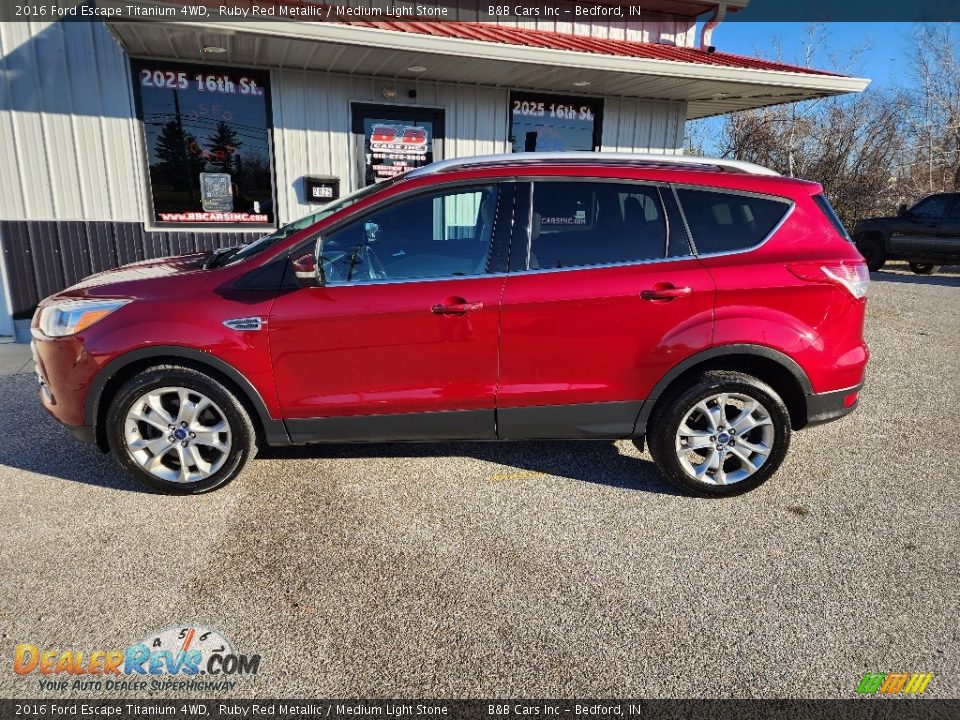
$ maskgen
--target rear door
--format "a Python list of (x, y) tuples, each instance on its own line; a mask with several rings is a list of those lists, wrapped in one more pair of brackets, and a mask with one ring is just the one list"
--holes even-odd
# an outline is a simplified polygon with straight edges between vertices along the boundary
[(544, 180), (519, 185), (511, 266), (502, 301), (500, 378), (497, 399), (498, 437), (625, 437), (631, 435), (643, 400), (666, 371), (690, 355), (711, 345), (714, 287), (710, 276), (693, 255), (669, 186), (610, 180)]

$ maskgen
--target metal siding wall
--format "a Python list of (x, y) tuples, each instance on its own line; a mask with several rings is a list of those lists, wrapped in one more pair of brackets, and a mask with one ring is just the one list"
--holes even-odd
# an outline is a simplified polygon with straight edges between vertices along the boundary
[(0, 172), (0, 219), (101, 220), (141, 220), (144, 205), (140, 139), (135, 125), (128, 59), (102, 23), (59, 22), (51, 23), (0, 23), (0, 146), (17, 149), (14, 163), (3, 163)]
[[(308, 175), (332, 175), (341, 178), (343, 194), (357, 185), (355, 148), (350, 133), (341, 130), (351, 127), (351, 102), (439, 107), (445, 111), (445, 158), (509, 152), (509, 89), (460, 84), (395, 82), (390, 79), (284, 69), (274, 71), (272, 79), (276, 176), (278, 180), (278, 213), (281, 224), (297, 219), (315, 208), (303, 198), (302, 177)], [(607, 97), (604, 101), (602, 150), (677, 153), (682, 149), (685, 103)], [(401, 99), (389, 104), (381, 95), (384, 87), (396, 87)], [(406, 98), (409, 89), (417, 89), (417, 99)]]
[[(504, 89), (444, 83), (396, 83), (389, 79), (282, 69), (273, 72), (273, 102), (276, 175), (278, 179), (278, 213), (281, 224), (310, 213), (312, 206), (304, 199), (301, 178), (306, 175), (332, 175), (342, 178), (342, 193), (356, 188), (357, 179), (355, 150), (351, 134), (342, 130), (351, 128), (351, 102), (390, 104), (382, 96), (383, 87), (396, 87), (402, 98), (394, 103), (399, 106), (442, 107), (445, 111), (445, 157), (503, 152), (508, 149), (507, 132), (508, 91)], [(417, 89), (417, 99), (406, 98), (409, 89)]]
[(602, 139), (602, 150), (607, 151), (679, 154), (683, 146), (683, 128), (686, 112), (686, 103), (680, 102), (648, 101), (632, 98), (606, 98), (604, 104), (604, 117)]
[(68, 286), (91, 274), (139, 260), (163, 256), (184, 254), (251, 241), (259, 237), (261, 233), (190, 231), (146, 232), (140, 222), (21, 220), (0, 220), (0, 250), (9, 279), (10, 313), (19, 318), (29, 317), (39, 300)]

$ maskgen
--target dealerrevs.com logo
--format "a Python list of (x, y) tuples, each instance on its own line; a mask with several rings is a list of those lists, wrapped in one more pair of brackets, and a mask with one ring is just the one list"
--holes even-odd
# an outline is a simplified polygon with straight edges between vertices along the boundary
[(38, 675), (39, 689), (46, 691), (149, 691), (172, 690), (205, 691), (231, 691), (236, 685), (235, 676), (255, 676), (260, 671), (260, 654), (249, 655), (237, 653), (229, 639), (218, 630), (196, 626), (175, 626), (153, 633), (123, 649), (100, 649), (42, 648), (32, 643), (21, 643), (15, 646), (13, 670), (19, 676)]

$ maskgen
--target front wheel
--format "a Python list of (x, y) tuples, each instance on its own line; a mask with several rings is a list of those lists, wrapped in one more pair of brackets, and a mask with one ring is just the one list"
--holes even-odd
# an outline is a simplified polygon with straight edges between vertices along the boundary
[(759, 486), (773, 475), (782, 463), (789, 447), (791, 431), (789, 413), (780, 397), (769, 385), (749, 375), (730, 371), (711, 371), (702, 374), (676, 396), (660, 401), (653, 414), (647, 436), (653, 458), (667, 479), (689, 494), (705, 497), (724, 497), (742, 494)]
[(176, 366), (162, 366), (141, 372), (124, 383), (114, 397), (108, 409), (106, 434), (112, 453), (124, 469), (141, 483), (153, 489), (174, 494), (196, 494), (223, 486), (237, 476), (256, 453), (255, 431), (245, 408), (228, 389), (210, 377), (192, 368)]
[(912, 272), (919, 275), (932, 275), (937, 271), (938, 267), (937, 265), (925, 263), (920, 263), (910, 262), (909, 266)]

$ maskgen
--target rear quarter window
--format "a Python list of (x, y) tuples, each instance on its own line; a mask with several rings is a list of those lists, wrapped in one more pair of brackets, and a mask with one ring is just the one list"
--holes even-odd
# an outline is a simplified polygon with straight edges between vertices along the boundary
[(729, 252), (748, 249), (760, 244), (784, 217), (791, 206), (789, 201), (725, 192), (677, 188), (677, 194), (698, 254)]

